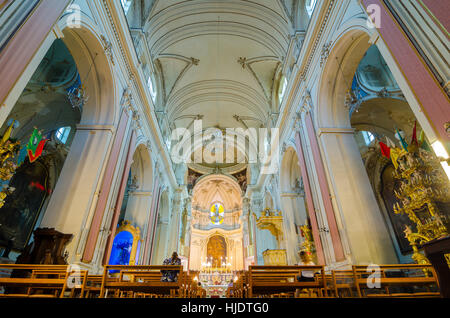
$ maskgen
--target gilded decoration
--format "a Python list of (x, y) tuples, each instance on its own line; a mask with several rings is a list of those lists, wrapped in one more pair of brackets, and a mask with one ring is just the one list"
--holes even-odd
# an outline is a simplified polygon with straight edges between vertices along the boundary
[(301, 234), (304, 239), (303, 243), (301, 245), (301, 250), (306, 252), (307, 262), (314, 262), (313, 257), (314, 259), (315, 247), (310, 226), (309, 227), (309, 223), (304, 225), (300, 226)]
[(407, 215), (414, 225), (413, 227), (405, 226), (404, 234), (413, 249), (413, 260), (419, 264), (424, 264), (429, 263), (425, 256), (419, 252), (420, 245), (426, 242), (448, 235), (449, 231), (449, 225), (450, 187), (448, 179), (442, 170), (438, 159), (429, 152), (419, 148), (411, 149), (401, 155), (398, 160), (399, 165), (394, 174), (394, 178), (400, 180), (401, 184), (394, 192), (400, 203), (395, 203), (394, 208), (395, 213)]
[(265, 265), (278, 266), (282, 266), (287, 265), (287, 256), (286, 251), (285, 249), (281, 249), (271, 250), (268, 249), (261, 254), (263, 254), (264, 264)]
[(269, 209), (266, 209), (261, 212), (261, 217), (256, 219), (256, 224), (259, 229), (266, 229), (270, 231), (272, 235), (274, 235), (280, 248), (284, 236), (283, 233), (283, 219), (281, 211), (273, 211)]

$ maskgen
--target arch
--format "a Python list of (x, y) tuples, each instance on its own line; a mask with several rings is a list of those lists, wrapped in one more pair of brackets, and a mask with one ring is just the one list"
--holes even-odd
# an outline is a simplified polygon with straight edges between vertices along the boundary
[[(216, 199), (216, 193), (211, 186), (213, 184), (222, 184), (229, 188), (229, 191), (225, 190), (223, 186), (218, 188), (218, 192), (221, 198), (221, 202), (224, 207), (226, 212), (242, 208), (242, 191), (236, 180), (231, 176), (219, 174), (210, 174), (212, 175), (203, 176), (199, 178), (194, 187), (192, 192), (193, 206), (197, 206), (209, 211), (210, 206)], [(201, 195), (201, 202), (196, 198)], [(205, 194), (199, 193), (203, 190), (205, 190)]]
[(280, 187), (281, 193), (280, 198), (281, 204), (281, 208), (283, 212), (284, 222), (284, 228), (286, 240), (286, 248), (288, 264), (297, 264), (300, 260), (298, 256), (298, 252), (300, 247), (300, 242), (302, 241), (301, 234), (299, 230), (299, 226), (311, 224), (309, 220), (309, 212), (306, 205), (305, 196), (302, 177), (296, 150), (291, 145), (283, 155), (280, 172)]
[[(80, 123), (76, 127), (75, 135), (63, 169), (40, 226), (54, 228), (60, 232), (73, 234), (73, 239), (67, 246), (66, 250), (69, 255), (69, 262), (80, 261), (82, 257), (84, 262), (89, 262), (93, 259), (99, 259), (97, 255), (104, 252), (102, 248), (97, 248), (106, 242), (106, 236), (100, 234), (94, 239), (85, 235), (82, 228), (94, 225), (94, 229), (92, 233), (96, 233), (98, 220), (102, 221), (103, 217), (109, 217), (109, 212), (92, 213), (98, 202), (97, 192), (104, 176), (108, 173), (103, 169), (108, 159), (115, 130), (115, 126), (118, 121), (120, 111), (118, 93), (118, 83), (113, 76), (113, 61), (108, 57), (109, 51), (105, 49), (106, 41), (95, 23), (83, 14), (81, 18), (79, 28), (72, 28), (67, 25), (68, 21), (64, 15), (60, 18), (55, 28), (61, 30), (63, 42), (70, 52), (77, 66), (82, 84), (89, 98), (84, 106)], [(101, 192), (108, 193), (110, 189), (108, 184)], [(77, 250), (89, 253), (86, 259)], [(91, 225), (92, 220), (97, 223)]]
[(112, 106), (117, 105), (120, 98), (117, 87), (118, 83), (114, 80), (112, 62), (107, 56), (105, 51), (104, 44), (106, 39), (100, 35), (101, 31), (96, 27), (94, 22), (83, 13), (80, 22), (80, 28), (74, 28), (67, 25), (69, 21), (62, 16), (57, 25), (63, 33), (63, 40), (73, 57), (77, 66), (83, 86), (89, 98), (86, 104), (83, 108), (83, 114), (80, 125), (90, 125), (94, 124), (111, 125), (117, 121), (119, 109)]
[(212, 267), (215, 268), (221, 267), (221, 262), (228, 256), (227, 253), (227, 245), (226, 238), (222, 235), (218, 234), (214, 234), (208, 238), (207, 243), (206, 256), (208, 259), (211, 258)]
[(349, 115), (344, 106), (345, 95), (353, 80), (354, 75), (362, 58), (370, 46), (370, 33), (360, 25), (351, 24), (336, 33), (334, 37), (338, 39), (330, 48), (330, 53), (321, 76), (318, 93), (318, 99), (315, 120), (318, 127), (328, 127), (351, 128)]
[(300, 168), (298, 164), (298, 156), (296, 151), (293, 147), (289, 147), (283, 156), (281, 164), (280, 175), (280, 186), (281, 192), (287, 192), (291, 191), (297, 184), (301, 182), (301, 175)]
[(153, 169), (152, 162), (149, 149), (143, 143), (139, 143), (136, 148), (133, 157), (133, 162), (131, 166), (131, 174), (136, 177), (136, 187), (142, 191), (148, 192), (152, 191), (153, 187)]
[(320, 78), (316, 102), (313, 106), (314, 121), (319, 131), (318, 136), (320, 145), (323, 151), (323, 159), (327, 166), (331, 194), (335, 196), (334, 205), (334, 211), (338, 225), (342, 230), (344, 249), (352, 262), (394, 263), (398, 261), (388, 231), (385, 221), (380, 211), (362, 160), (350, 120), (349, 111), (345, 106), (346, 94), (351, 86), (355, 74), (362, 59), (371, 45), (371, 31), (367, 28), (365, 18), (356, 18), (348, 21), (333, 35), (333, 40), (329, 42), (329, 54)]

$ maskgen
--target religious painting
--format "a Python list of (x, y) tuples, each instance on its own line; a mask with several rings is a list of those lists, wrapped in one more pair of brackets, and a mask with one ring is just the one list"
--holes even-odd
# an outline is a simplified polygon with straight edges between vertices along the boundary
[(227, 256), (227, 247), (226, 242), (224, 237), (220, 235), (213, 235), (209, 240), (207, 246), (207, 255), (208, 259), (212, 259), (212, 267), (215, 268), (221, 267), (222, 261), (226, 261), (225, 260)]
[(47, 167), (38, 160), (31, 164), (28, 161), (17, 169), (15, 174), (10, 181), (9, 186), (16, 189), (12, 193), (6, 197), (4, 206), (0, 210), (0, 245), (7, 246), (9, 240), (12, 240), (12, 246), (13, 250), (22, 251), (27, 244), (44, 205), (46, 198), (50, 195), (51, 191), (48, 184), (48, 174)]
[(114, 239), (109, 264), (112, 265), (129, 265), (130, 257), (134, 239), (132, 233), (125, 231), (120, 231)]
[(187, 184), (188, 191), (192, 191), (196, 183), (196, 182), (203, 174), (197, 172), (189, 168), (188, 167)]
[(404, 231), (406, 225), (410, 226), (414, 231), (415, 225), (412, 223), (407, 215), (399, 214), (395, 214), (393, 207), (396, 202), (399, 202), (394, 193), (394, 189), (397, 189), (400, 185), (399, 180), (395, 179), (393, 176), (394, 169), (393, 165), (388, 165), (384, 170), (381, 177), (382, 188), (381, 189), (381, 194), (390, 220), (398, 243), (402, 254), (406, 254), (411, 252), (412, 250), (408, 240), (405, 237)]
[(233, 177), (235, 177), (239, 185), (243, 192), (245, 192), (247, 187), (247, 169), (245, 169), (237, 173), (233, 174)]

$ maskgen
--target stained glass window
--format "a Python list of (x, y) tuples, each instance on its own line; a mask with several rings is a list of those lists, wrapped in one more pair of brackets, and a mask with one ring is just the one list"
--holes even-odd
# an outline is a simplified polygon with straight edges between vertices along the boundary
[(147, 82), (148, 87), (150, 91), (151, 99), (152, 97), (153, 102), (155, 102), (156, 96), (157, 93), (153, 83), (152, 77), (150, 75)]
[(220, 203), (215, 203), (211, 206), (210, 213), (210, 218), (211, 222), (215, 225), (221, 225), (224, 219), (224, 208), (222, 204)]

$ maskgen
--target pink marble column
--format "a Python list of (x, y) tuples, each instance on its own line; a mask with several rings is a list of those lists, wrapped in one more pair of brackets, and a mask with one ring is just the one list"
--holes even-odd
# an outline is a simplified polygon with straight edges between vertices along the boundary
[[(450, 29), (450, 2), (448, 1), (425, 0), (422, 0), (423, 5), (428, 9), (431, 13), (446, 30), (448, 32)], [(420, 5), (420, 0), (419, 3)]]
[[(445, 142), (450, 142), (450, 138), (445, 131), (444, 124), (450, 120), (450, 105), (448, 96), (438, 82), (401, 27), (382, 0), (362, 0), (363, 3), (366, 8), (370, 5), (378, 5), (381, 9), (381, 26), (378, 30), (381, 37), (387, 46), (400, 69), (410, 86), (425, 115), (439, 138)], [(441, 14), (446, 17), (443, 21), (448, 21), (449, 1), (434, 1), (426, 1), (435, 12), (447, 8)]]
[(100, 228), (104, 213), (106, 208), (107, 202), (111, 188), (113, 177), (116, 170), (118, 160), (129, 118), (126, 110), (123, 110), (120, 119), (112, 148), (104, 175), (97, 204), (95, 209), (83, 255), (82, 261), (87, 263), (91, 262), (93, 257), (95, 248), (100, 230)]
[(317, 219), (316, 217), (314, 204), (312, 196), (308, 174), (305, 161), (304, 156), (300, 134), (297, 132), (295, 136), (296, 148), (303, 181), (306, 200), (306, 203), (310, 221), (311, 221), (312, 233), (316, 249), (318, 264), (325, 265), (325, 260), (320, 236), (319, 231)]
[(323, 163), (312, 120), (311, 113), (307, 112), (305, 116), (306, 126), (311, 146), (311, 149), (314, 160), (319, 183), (319, 185), (327, 219), (330, 233), (332, 240), (336, 261), (341, 261), (345, 259), (345, 257), (336, 221), (327, 181), (325, 170)]
[(131, 166), (133, 159), (134, 152), (136, 144), (136, 134), (134, 129), (129, 139), (129, 144), (127, 156), (125, 163), (124, 169), (122, 174), (121, 181), (114, 210), (114, 214), (112, 220), (110, 228), (110, 234), (106, 246), (103, 262), (104, 265), (108, 263), (109, 261), (111, 251), (119, 219), (122, 205), (129, 176)]
[(10, 92), (38, 49), (62, 14), (70, 1), (68, 0), (42, 0), (30, 15), (22, 27), (18, 29), (14, 35), (5, 46), (0, 53), (0, 77), (1, 81), (0, 90), (0, 105), (3, 103)]

